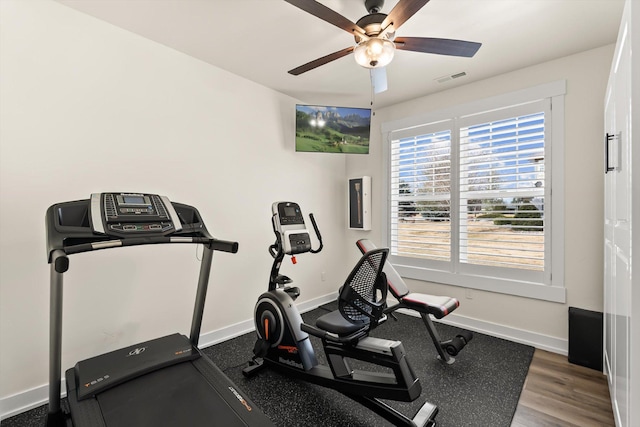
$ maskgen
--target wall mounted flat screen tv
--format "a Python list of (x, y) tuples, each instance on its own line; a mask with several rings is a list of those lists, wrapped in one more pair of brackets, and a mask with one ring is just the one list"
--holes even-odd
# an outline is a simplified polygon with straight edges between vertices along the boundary
[(306, 105), (297, 104), (296, 109), (296, 151), (303, 152), (343, 153), (356, 154), (369, 154), (369, 148), (371, 117), (371, 109), (326, 106)]

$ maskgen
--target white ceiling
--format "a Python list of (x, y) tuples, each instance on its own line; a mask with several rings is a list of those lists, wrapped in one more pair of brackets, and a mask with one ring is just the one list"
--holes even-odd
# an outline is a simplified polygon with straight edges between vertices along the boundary
[[(353, 106), (368, 106), (372, 98), (369, 71), (357, 65), (350, 55), (298, 76), (291, 76), (287, 71), (312, 60), (352, 45), (355, 41), (350, 34), (281, 0), (57, 0), (61, 3), (300, 100), (305, 103)], [(398, 50), (387, 70), (389, 90), (375, 96), (375, 106), (382, 107), (590, 49), (615, 43), (625, 0), (431, 0), (396, 32), (396, 36), (451, 38), (483, 43), (474, 58), (461, 58)], [(355, 22), (366, 13), (363, 0), (321, 0), (320, 2)], [(467, 76), (438, 84), (437, 78), (466, 71)], [(387, 0), (382, 12), (388, 13), (398, 0)]]

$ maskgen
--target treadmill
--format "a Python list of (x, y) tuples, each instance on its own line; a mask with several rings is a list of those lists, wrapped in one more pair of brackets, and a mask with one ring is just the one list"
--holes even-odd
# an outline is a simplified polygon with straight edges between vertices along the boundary
[[(142, 193), (93, 193), (89, 199), (54, 204), (46, 211), (47, 253), (50, 269), (50, 344), (49, 403), (46, 427), (91, 426), (103, 427), (214, 426), (270, 426), (274, 425), (230, 379), (198, 349), (198, 344), (210, 272), (214, 251), (237, 253), (239, 243), (215, 239), (209, 234), (197, 209), (188, 205), (172, 202), (165, 196)], [(69, 267), (69, 255), (90, 251), (160, 243), (171, 244), (200, 244), (204, 246), (190, 334), (190, 338), (178, 333), (144, 342), (81, 361), (65, 372), (69, 411), (63, 410), (61, 403), (61, 369), (63, 276)]]

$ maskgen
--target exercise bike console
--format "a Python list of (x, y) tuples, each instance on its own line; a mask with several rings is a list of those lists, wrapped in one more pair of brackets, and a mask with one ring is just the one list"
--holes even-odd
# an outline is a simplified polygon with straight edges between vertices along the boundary
[[(283, 287), (285, 291), (295, 300), (299, 294), (299, 288), (285, 286), (293, 281), (288, 277), (278, 273), (285, 255), (293, 255), (310, 252), (311, 253), (319, 253), (323, 247), (322, 238), (315, 220), (313, 213), (308, 214), (320, 246), (316, 249), (312, 249), (310, 234), (305, 224), (303, 215), (299, 205), (294, 202), (275, 202), (272, 206), (272, 222), (273, 230), (276, 236), (276, 242), (269, 247), (269, 251), (274, 260), (271, 271), (268, 289), (271, 291)], [(291, 259), (295, 263), (295, 256)]]
[(309, 232), (306, 228), (300, 208), (297, 203), (289, 202), (276, 202), (273, 206), (273, 221), (274, 229), (281, 237), (284, 253), (292, 255), (311, 251), (311, 244)]
[[(309, 216), (321, 246), (317, 250), (312, 249), (310, 234), (305, 224), (303, 215), (298, 204), (293, 202), (275, 202), (272, 206), (272, 214), (273, 228), (277, 238), (276, 244), (271, 247), (272, 253), (275, 259), (274, 250), (279, 252), (281, 250), (283, 254), (292, 255), (309, 252), (314, 253), (319, 253), (322, 249), (322, 239), (312, 212)], [(276, 245), (282, 245), (279, 249)]]

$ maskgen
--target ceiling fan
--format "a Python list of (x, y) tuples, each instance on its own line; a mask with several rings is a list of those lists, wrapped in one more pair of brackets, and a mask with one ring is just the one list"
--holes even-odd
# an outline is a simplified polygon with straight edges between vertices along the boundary
[(329, 8), (314, 0), (284, 0), (289, 3), (321, 19), (346, 31), (354, 36), (356, 44), (312, 61), (288, 71), (291, 75), (299, 75), (347, 55), (353, 52), (356, 62), (363, 67), (371, 69), (372, 82), (376, 93), (386, 90), (386, 73), (384, 67), (390, 63), (393, 58), (396, 49), (427, 53), (465, 57), (473, 57), (480, 47), (481, 43), (449, 39), (417, 37), (395, 37), (395, 33), (403, 24), (423, 7), (430, 0), (400, 0), (388, 15), (380, 12), (385, 0), (365, 0), (364, 4), (369, 14), (362, 17), (355, 23)]

